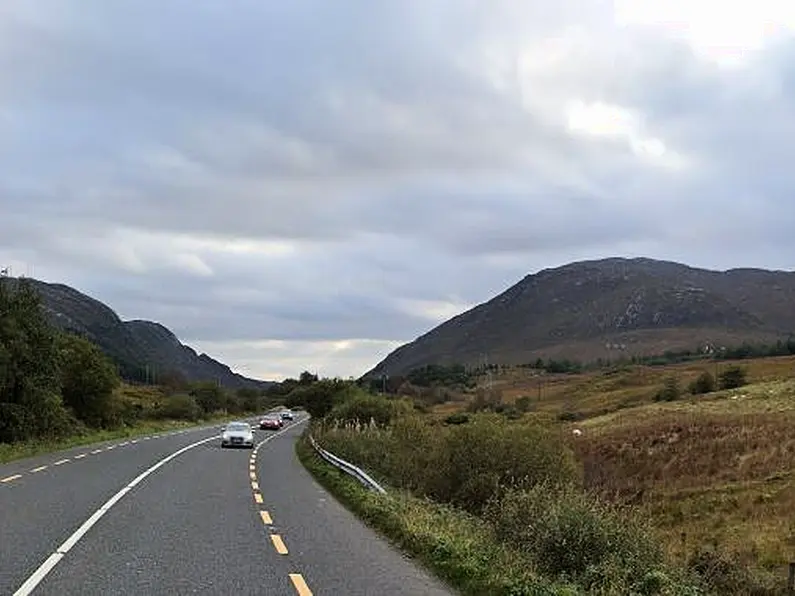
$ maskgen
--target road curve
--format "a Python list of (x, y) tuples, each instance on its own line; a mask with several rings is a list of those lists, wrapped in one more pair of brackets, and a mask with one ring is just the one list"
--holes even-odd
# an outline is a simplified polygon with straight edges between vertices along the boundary
[[(257, 431), (256, 438), (263, 442), (256, 451), (220, 449), (216, 427), (121, 444), (125, 441), (73, 450), (0, 466), (0, 488), (0, 594), (12, 594), (33, 576), (32, 594), (130, 595), (157, 594), (262, 594), (311, 596), (324, 594), (447, 595), (450, 591), (417, 567), (373, 533), (315, 483), (294, 456), (294, 443), (304, 426), (298, 420), (280, 432)], [(63, 555), (55, 555), (55, 566), (42, 572), (41, 566), (93, 515), (93, 523)], [(98, 517), (95, 513), (114, 496), (118, 499)], [(144, 475), (135, 486), (126, 489), (135, 478)]]

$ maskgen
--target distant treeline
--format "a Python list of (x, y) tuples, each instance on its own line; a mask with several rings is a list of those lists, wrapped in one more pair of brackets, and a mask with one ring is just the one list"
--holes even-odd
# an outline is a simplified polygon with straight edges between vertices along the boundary
[(546, 359), (538, 358), (534, 361), (513, 367), (508, 365), (492, 363), (475, 366), (466, 366), (461, 364), (445, 365), (432, 364), (416, 368), (404, 375), (372, 377), (360, 380), (359, 384), (376, 393), (382, 392), (393, 393), (406, 382), (419, 387), (452, 387), (462, 389), (474, 387), (478, 377), (490, 371), (495, 372), (516, 368), (539, 370), (549, 374), (572, 374), (629, 364), (652, 366), (662, 366), (691, 361), (716, 360), (740, 360), (758, 358), (795, 355), (795, 337), (790, 337), (786, 340), (780, 340), (773, 344), (758, 344), (744, 343), (738, 346), (731, 346), (710, 351), (686, 349), (682, 350), (669, 350), (660, 354), (644, 356), (636, 355), (614, 359), (599, 358), (593, 361), (583, 362), (570, 359)]

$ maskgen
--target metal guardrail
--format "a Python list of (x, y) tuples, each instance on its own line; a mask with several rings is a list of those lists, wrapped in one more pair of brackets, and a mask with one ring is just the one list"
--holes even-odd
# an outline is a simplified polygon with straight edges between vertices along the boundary
[(360, 468), (340, 458), (320, 447), (310, 433), (309, 438), (310, 443), (316, 452), (327, 462), (357, 479), (361, 483), (368, 488), (382, 494), (386, 494), (386, 490), (377, 483), (376, 481)]

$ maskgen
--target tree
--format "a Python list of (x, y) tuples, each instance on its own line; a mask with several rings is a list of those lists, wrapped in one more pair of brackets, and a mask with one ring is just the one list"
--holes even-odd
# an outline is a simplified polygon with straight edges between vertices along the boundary
[(256, 412), (260, 407), (261, 392), (254, 388), (248, 387), (238, 388), (236, 395), (242, 411)]
[(300, 374), (298, 381), (298, 384), (303, 385), (311, 385), (319, 380), (317, 375), (313, 374), (308, 371), (305, 371)]
[(23, 280), (0, 281), (0, 442), (9, 442), (41, 436), (54, 436), (63, 434), (69, 429), (70, 421), (59, 392), (58, 357), (56, 342), (57, 333), (49, 324), (41, 306), (40, 299), (30, 282)]
[(76, 417), (90, 426), (95, 427), (107, 426), (116, 422), (113, 407), (113, 391), (121, 384), (115, 365), (101, 351), (97, 346), (85, 339), (75, 335), (63, 333), (57, 339), (61, 394), (65, 403), (74, 413)]
[(309, 385), (296, 387), (286, 398), (287, 406), (292, 407), (302, 406), (314, 418), (324, 418), (336, 404), (341, 403), (355, 391), (355, 384), (336, 379), (325, 379)]
[(210, 381), (202, 381), (193, 384), (189, 394), (195, 398), (197, 405), (201, 408), (204, 413), (211, 413), (225, 408), (225, 398), (223, 390), (216, 382)]

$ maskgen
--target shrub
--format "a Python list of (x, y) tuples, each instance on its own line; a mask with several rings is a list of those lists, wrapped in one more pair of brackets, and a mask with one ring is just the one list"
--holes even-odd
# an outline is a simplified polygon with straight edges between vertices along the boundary
[(577, 479), (579, 471), (572, 454), (562, 442), (560, 436), (537, 424), (512, 424), (499, 417), (482, 416), (465, 425), (447, 427), (437, 457), (435, 484), (428, 487), (429, 495), (439, 500), (455, 504), (473, 512), (479, 512), (496, 492), (504, 487), (531, 486), (542, 481), (555, 484), (572, 482)]
[(121, 404), (113, 398), (113, 391), (119, 386), (120, 382), (115, 366), (101, 351), (98, 347), (85, 339), (71, 334), (60, 334), (57, 343), (61, 392), (65, 403), (74, 413), (77, 418), (92, 427), (117, 427), (122, 421)]
[(583, 413), (574, 411), (563, 411), (557, 415), (557, 419), (564, 422), (572, 422), (581, 420), (585, 418), (585, 416)]
[(657, 544), (649, 527), (637, 519), (592, 498), (577, 489), (540, 484), (528, 489), (511, 490), (489, 504), (486, 516), (504, 540), (530, 554), (541, 572), (553, 578), (572, 578), (589, 590), (603, 590), (610, 588), (610, 593), (637, 593), (660, 594), (672, 581), (664, 571), (663, 552)]
[(316, 427), (315, 436), (325, 448), (385, 478), (388, 482), (442, 502), (452, 503), (472, 512), (480, 512), (492, 496), (504, 487), (523, 487), (545, 482), (555, 485), (579, 481), (580, 471), (569, 448), (564, 444), (560, 434), (540, 425), (511, 422), (498, 415), (481, 415), (471, 418), (467, 424), (433, 425), (422, 414), (400, 413), (389, 428), (366, 425), (325, 424)]
[(679, 383), (677, 378), (673, 376), (669, 376), (665, 380), (663, 387), (655, 396), (655, 401), (674, 401), (680, 398), (681, 394)]
[(709, 547), (701, 547), (694, 552), (688, 560), (688, 567), (699, 576), (708, 588), (718, 594), (745, 594), (757, 596), (771, 595), (782, 593), (774, 586), (765, 585), (764, 578), (754, 576), (747, 567), (728, 554), (719, 552)]
[(383, 427), (388, 426), (403, 403), (389, 400), (383, 397), (366, 394), (360, 394), (334, 407), (327, 416), (330, 421), (345, 424), (368, 424), (372, 421), (376, 426)]
[(689, 388), (690, 393), (694, 395), (699, 395), (713, 392), (716, 388), (716, 384), (714, 376), (707, 371), (703, 371), (696, 380), (690, 383)]
[(530, 396), (522, 396), (517, 399), (515, 403), (516, 409), (520, 412), (529, 412), (532, 407), (532, 402)]
[(285, 399), (287, 406), (292, 408), (300, 406), (306, 410), (311, 417), (318, 419), (325, 417), (337, 405), (343, 403), (361, 391), (355, 384), (336, 379), (328, 379), (310, 382), (307, 378), (307, 381), (290, 390)]
[(732, 366), (722, 372), (719, 376), (719, 388), (723, 390), (739, 388), (747, 383), (747, 372), (744, 368), (737, 366)]
[(458, 412), (447, 416), (444, 420), (445, 423), (451, 425), (457, 425), (464, 424), (469, 422), (470, 418), (468, 414), (462, 412)]
[(165, 418), (180, 419), (194, 421), (199, 418), (202, 412), (202, 408), (197, 404), (196, 400), (193, 396), (185, 394), (177, 394), (167, 397), (165, 402), (158, 413), (160, 417)]

